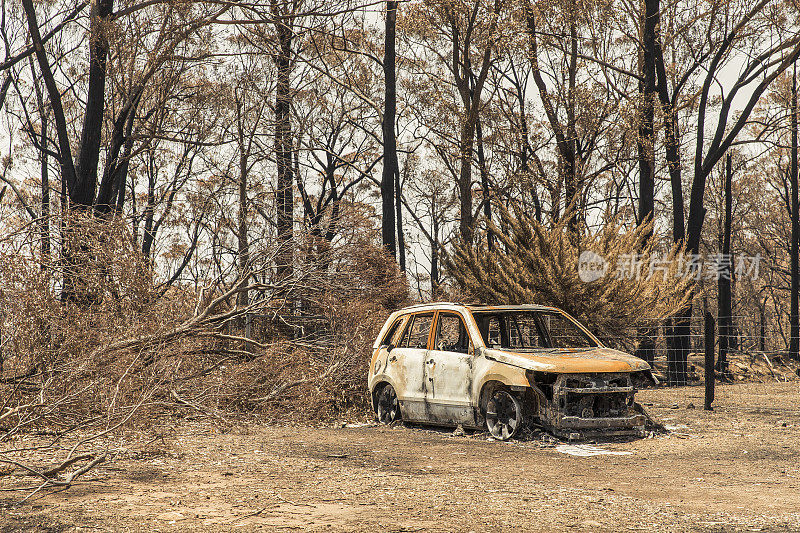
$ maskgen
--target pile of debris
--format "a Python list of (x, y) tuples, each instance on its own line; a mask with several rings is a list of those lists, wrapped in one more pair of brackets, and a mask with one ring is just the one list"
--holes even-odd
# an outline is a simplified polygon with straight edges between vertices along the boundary
[[(736, 382), (763, 382), (778, 381), (783, 382), (800, 380), (800, 362), (791, 358), (787, 352), (773, 352), (736, 350), (729, 352), (727, 356), (727, 372), (717, 374), (719, 379)], [(705, 365), (705, 358), (703, 353), (690, 353), (688, 359), (689, 365), (688, 381), (695, 382), (704, 379)], [(666, 358), (657, 358), (654, 365), (654, 372), (659, 379), (664, 381), (667, 367)]]
[(760, 382), (773, 380), (782, 381), (792, 381), (800, 379), (800, 361), (793, 359), (785, 352), (737, 351), (728, 354), (728, 371), (733, 381), (753, 381)]

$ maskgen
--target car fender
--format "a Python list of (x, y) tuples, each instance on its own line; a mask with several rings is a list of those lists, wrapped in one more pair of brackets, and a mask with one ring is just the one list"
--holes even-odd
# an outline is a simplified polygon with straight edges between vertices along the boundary
[(481, 358), (482, 360), (476, 367), (476, 371), (475, 378), (473, 382), (472, 399), (474, 407), (479, 407), (480, 399), (480, 394), (485, 384), (491, 381), (499, 382), (507, 386), (513, 390), (520, 388), (530, 388), (530, 384), (528, 380), (524, 369), (496, 362)]
[(404, 392), (402, 387), (397, 383), (395, 379), (384, 373), (380, 373), (373, 376), (369, 381), (369, 388), (371, 401), (373, 401), (375, 389), (379, 384), (387, 383), (393, 387), (399, 399), (403, 400)]

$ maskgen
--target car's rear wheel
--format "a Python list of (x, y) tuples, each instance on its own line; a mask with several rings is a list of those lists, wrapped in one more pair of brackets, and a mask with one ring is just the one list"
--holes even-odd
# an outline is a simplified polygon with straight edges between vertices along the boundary
[(504, 388), (498, 388), (493, 391), (489, 397), (485, 410), (485, 416), (487, 428), (491, 436), (499, 440), (508, 440), (517, 434), (523, 424), (524, 418), (523, 407), (520, 401), (508, 390)]
[(389, 424), (401, 419), (399, 402), (395, 391), (391, 385), (385, 384), (378, 393), (376, 399), (376, 414), (379, 422), (385, 424)]

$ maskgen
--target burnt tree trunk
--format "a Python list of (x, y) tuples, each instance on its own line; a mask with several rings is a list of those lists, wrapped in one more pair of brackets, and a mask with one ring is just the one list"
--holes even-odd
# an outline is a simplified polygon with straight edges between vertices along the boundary
[[(657, 75), (656, 87), (664, 118), (665, 148), (665, 158), (670, 177), (671, 192), (672, 194), (673, 242), (677, 244), (684, 242), (686, 238), (680, 145), (680, 131), (676, 106), (677, 93), (669, 96), (668, 82), (660, 31), (660, 6), (658, 0), (647, 0), (648, 4), (653, 3), (649, 10), (654, 18), (652, 22), (655, 29), (653, 45), (655, 71)], [(670, 383), (685, 384), (688, 366), (688, 355), (691, 349), (691, 338), (690, 323), (692, 312), (691, 303), (670, 320), (667, 357), (668, 361), (668, 379)]]
[[(492, 214), (491, 209), (490, 194), (491, 194), (489, 181), (488, 170), (485, 157), (483, 142), (483, 133), (480, 118), (476, 123), (477, 147), (477, 152), (483, 199), (482, 200), (483, 214), (487, 221), (491, 221)], [(494, 250), (494, 236), (489, 232), (487, 232), (487, 246), (489, 251)]]
[(651, 221), (654, 211), (654, 188), (655, 184), (654, 169), (654, 98), (656, 87), (655, 58), (655, 39), (658, 7), (658, 0), (645, 0), (644, 4), (645, 8), (643, 19), (643, 48), (641, 66), (642, 79), (639, 84), (642, 101), (637, 146), (639, 161), (639, 206), (638, 221), (640, 225)]
[[(555, 104), (539, 68), (536, 20), (536, 14), (531, 3), (527, 0), (524, 4), (529, 51), (528, 51), (531, 64), (531, 74), (538, 90), (548, 122), (554, 133), (558, 150), (559, 160), (565, 191), (564, 203), (571, 214), (568, 223), (568, 228), (573, 236), (577, 234), (578, 228), (578, 218), (577, 213), (578, 201), (577, 166), (577, 137), (575, 126), (574, 103), (578, 48), (577, 41), (577, 29), (575, 23), (571, 24), (571, 46), (569, 60), (569, 89), (567, 110), (568, 114), (566, 128), (564, 128), (556, 112)], [(554, 220), (558, 218), (559, 203), (554, 201), (552, 207)]]
[(433, 194), (431, 206), (432, 220), (431, 233), (432, 239), (430, 243), (431, 249), (431, 295), (434, 300), (438, 299), (440, 288), (439, 263), (439, 220), (437, 213), (436, 196)]
[[(43, 149), (41, 152), (41, 205), (40, 222), (42, 269), (49, 268), (51, 248), (50, 245), (50, 193), (48, 161), (48, 156), (47, 151)], [(40, 113), (41, 121), (41, 147), (47, 147), (47, 118), (43, 108)]]
[(578, 51), (577, 24), (573, 21), (570, 25), (570, 52), (568, 62), (567, 133), (567, 143), (570, 147), (564, 152), (565, 190), (565, 212), (568, 216), (567, 226), (571, 235), (577, 239), (579, 220), (580, 198), (582, 193), (578, 177), (578, 151), (577, 144), (578, 140), (577, 129), (576, 107), (577, 103), (576, 86)]
[(718, 270), (718, 310), (719, 334), (719, 353), (716, 365), (717, 370), (721, 373), (727, 373), (728, 367), (727, 355), (730, 344), (730, 339), (732, 327), (732, 306), (731, 283), (732, 267), (731, 256), (732, 190), (732, 155), (728, 154), (726, 160), (724, 191), (724, 218), (722, 232), (720, 236), (721, 251), (720, 264)]
[(385, 81), (384, 109), (382, 126), (383, 142), (383, 167), (381, 183), (382, 217), (382, 244), (393, 256), (396, 251), (395, 231), (401, 229), (395, 218), (395, 182), (399, 173), (395, 130), (396, 108), (396, 21), (398, 5), (398, 1), (388, 0), (386, 4), (385, 37), (383, 66)]
[[(654, 154), (654, 100), (656, 89), (655, 54), (655, 43), (658, 0), (645, 0), (642, 22), (642, 37), (641, 78), (639, 85), (641, 100), (640, 119), (637, 143), (639, 162), (639, 192), (638, 225), (649, 224), (652, 220), (654, 213), (654, 194), (655, 182), (654, 169), (655, 165)], [(655, 344), (652, 337), (656, 334), (651, 328), (645, 327), (638, 330), (639, 343), (634, 354), (652, 365), (655, 357)], [(652, 228), (646, 238), (648, 242), (652, 236)]]
[[(51, 253), (50, 230), (50, 196), (49, 173), (48, 139), (48, 115), (39, 83), (36, 74), (33, 59), (29, 60), (31, 73), (34, 78), (33, 87), (37, 105), (37, 110), (41, 124), (39, 139), (40, 156), (41, 198), (39, 218), (41, 254), (41, 269), (46, 270), (50, 268)], [(0, 89), (0, 108), (2, 108), (11, 78), (9, 77)]]
[(691, 350), (691, 326), (692, 306), (690, 305), (676, 313), (670, 320), (668, 330), (667, 375), (667, 380), (670, 385), (686, 385), (688, 374), (688, 355)]
[(523, 175), (529, 180), (531, 189), (531, 194), (534, 206), (534, 216), (537, 222), (542, 223), (541, 205), (535, 181), (532, 177), (530, 161), (532, 149), (530, 145), (529, 132), (525, 107), (525, 98), (521, 83), (517, 82), (515, 85), (515, 90), (519, 107), (520, 127), (520, 144), (519, 151), (520, 169)]
[(660, 7), (657, 3), (654, 11), (656, 31), (654, 41), (654, 65), (657, 76), (656, 81), (656, 88), (664, 119), (665, 149), (665, 158), (670, 177), (672, 200), (673, 228), (673, 243), (679, 243), (685, 239), (685, 227), (681, 161), (680, 154), (680, 132), (677, 113), (673, 97), (669, 96), (668, 81), (661, 43), (660, 26)]
[(136, 112), (143, 89), (138, 89), (115, 118), (112, 130), (111, 139), (102, 179), (99, 184), (95, 206), (96, 212), (105, 214), (114, 211), (120, 212), (124, 201), (124, 187), (127, 180), (127, 175), (132, 144), (131, 133)]
[(715, 391), (714, 346), (714, 318), (710, 312), (706, 312), (704, 321), (705, 325), (705, 350), (704, 371), (705, 383), (704, 410), (713, 410), (712, 403), (714, 399)]
[[(447, 10), (452, 43), (451, 56), (448, 67), (453, 75), (463, 108), (459, 136), (459, 174), (457, 180), (459, 200), (459, 231), (462, 241), (469, 244), (473, 243), (474, 225), (472, 183), (472, 166), (476, 127), (481, 109), (481, 97), (492, 64), (495, 41), (493, 37), (488, 39), (480, 55), (481, 59), (477, 73), (473, 70), (471, 50), (474, 38), (471, 21), (463, 30), (457, 21), (454, 5), (448, 5)], [(492, 10), (492, 20), (486, 34), (492, 36), (496, 30), (500, 12), (503, 6), (502, 2), (496, 2)], [(477, 12), (478, 6), (476, 2), (473, 17)]]
[(96, 192), (101, 136), (105, 106), (106, 66), (109, 48), (105, 25), (113, 10), (113, 0), (99, 0), (91, 3), (91, 14), (89, 48), (89, 75), (86, 104), (81, 136), (80, 149), (75, 167), (76, 173), (75, 187), (71, 193), (71, 200), (76, 205), (89, 207), (93, 205)]
[(791, 99), (791, 157), (790, 172), (791, 194), (791, 233), (790, 256), (790, 357), (800, 360), (800, 249), (800, 203), (798, 199), (798, 132), (796, 66), (793, 72)]
[[(291, 276), (293, 252), (292, 242), (293, 234), (293, 171), (292, 160), (293, 143), (291, 127), (291, 105), (292, 99), (290, 81), (292, 57), (293, 34), (289, 16), (277, 16), (276, 25), (278, 40), (276, 97), (275, 106), (275, 153), (277, 171), (277, 240), (279, 251), (277, 258), (277, 272), (279, 277)], [(278, 10), (277, 5), (273, 2), (274, 9)]]
[(473, 239), (473, 222), (472, 207), (473, 203), (472, 188), (472, 155), (474, 142), (475, 122), (468, 119), (466, 123), (462, 125), (459, 138), (460, 156), (460, 168), (458, 181), (459, 203), (459, 230), (462, 240), (467, 243), (472, 243)]
[(50, 98), (50, 103), (53, 113), (57, 136), (60, 160), (61, 176), (66, 191), (71, 195), (75, 187), (76, 176), (65, 116), (61, 100), (60, 92), (56, 84), (55, 79), (46, 54), (39, 29), (38, 22), (32, 0), (21, 0), (22, 5), (25, 12), (28, 26), (37, 61), (42, 75), (43, 82)]
[(144, 212), (144, 221), (142, 241), (142, 254), (148, 262), (151, 262), (151, 252), (155, 237), (154, 222), (155, 224), (155, 189), (157, 174), (154, 164), (153, 158), (151, 156), (148, 166), (147, 176), (148, 182)]
[(397, 237), (397, 246), (399, 265), (401, 271), (406, 272), (406, 255), (405, 242), (403, 230), (402, 201), (402, 187), (400, 179), (399, 169), (394, 176), (395, 182), (394, 186), (396, 215)]
[(34, 6), (32, 0), (21, 0), (31, 40), (44, 84), (48, 94), (58, 142), (61, 176), (69, 196), (68, 206), (76, 216), (66, 217), (62, 233), (63, 282), (61, 296), (62, 300), (76, 301), (84, 305), (90, 304), (95, 297), (88, 292), (79, 273), (78, 256), (87, 249), (81, 229), (87, 212), (94, 205), (97, 183), (97, 173), (105, 108), (106, 72), (109, 43), (106, 34), (107, 23), (113, 11), (113, 0), (97, 0), (91, 3), (89, 27), (89, 73), (78, 157), (74, 160), (61, 94), (44, 47)]
[[(238, 236), (238, 254), (239, 272), (241, 277), (247, 277), (250, 270), (250, 260), (248, 230), (248, 199), (247, 195), (248, 183), (248, 159), (244, 139), (244, 132), (240, 125), (239, 137), (240, 141), (238, 192)], [(248, 291), (245, 287), (237, 296), (237, 304), (242, 307), (249, 306), (249, 295)]]

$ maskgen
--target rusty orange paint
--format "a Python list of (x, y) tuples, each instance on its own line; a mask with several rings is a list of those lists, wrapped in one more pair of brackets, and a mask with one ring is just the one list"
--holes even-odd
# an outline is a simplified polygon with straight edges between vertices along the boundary
[[(515, 352), (502, 352), (504, 353), (529, 360), (532, 362), (551, 366), (546, 371), (557, 373), (593, 373), (616, 372), (628, 372), (636, 370), (629, 362), (620, 360), (608, 360), (598, 359), (591, 357), (577, 357), (561, 355), (552, 355), (544, 356)], [(498, 349), (493, 351), (500, 352)]]

